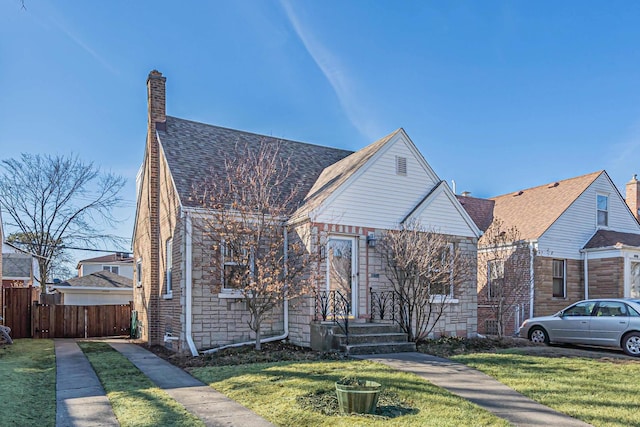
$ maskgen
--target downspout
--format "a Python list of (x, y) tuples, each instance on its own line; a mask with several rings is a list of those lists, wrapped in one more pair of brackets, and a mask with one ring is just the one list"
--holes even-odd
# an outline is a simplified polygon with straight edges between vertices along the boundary
[(193, 357), (200, 355), (193, 341), (192, 332), (192, 222), (188, 210), (185, 214), (185, 227), (186, 231), (185, 242), (185, 291), (186, 309), (185, 307), (186, 340)]
[(582, 253), (584, 253), (584, 299), (588, 299), (589, 297), (588, 282), (588, 252), (586, 251)]
[(529, 316), (530, 318), (534, 317), (534, 291), (535, 287), (534, 268), (534, 244), (530, 240), (529, 244), (530, 256), (530, 302), (529, 300), (530, 312)]
[[(283, 317), (284, 333), (280, 335), (261, 339), (259, 343), (265, 343), (275, 341), (279, 341), (287, 338), (289, 334), (289, 328), (288, 301), (285, 294), (283, 301)], [(255, 340), (231, 344), (230, 344), (207, 350), (203, 351), (203, 354), (209, 354), (217, 352), (223, 349), (255, 344)], [(288, 254), (287, 250), (288, 246), (288, 238), (287, 229), (285, 225), (284, 232), (284, 253), (285, 273), (286, 275), (286, 269), (288, 258)]]

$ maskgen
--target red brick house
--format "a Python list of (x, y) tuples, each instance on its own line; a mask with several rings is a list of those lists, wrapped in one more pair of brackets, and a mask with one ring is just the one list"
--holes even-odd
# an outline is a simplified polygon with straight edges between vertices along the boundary
[[(134, 306), (138, 313), (140, 338), (151, 344), (164, 344), (176, 351), (194, 354), (204, 350), (254, 339), (247, 323), (248, 312), (236, 291), (225, 288), (224, 276), (212, 273), (212, 260), (225, 256), (221, 249), (207, 245), (202, 234), (202, 218), (208, 214), (192, 197), (193, 187), (214, 168), (221, 170), (226, 155), (239, 142), (255, 148), (261, 143), (277, 143), (294, 168), (290, 177), (303, 189), (287, 224), (293, 230), (306, 230), (321, 237), (326, 253), (334, 253), (338, 247), (348, 269), (348, 284), (353, 320), (362, 322), (369, 317), (371, 289), (383, 289), (388, 285), (381, 271), (381, 262), (370, 242), (382, 232), (408, 220), (418, 221), (426, 227), (436, 228), (462, 250), (474, 256), (480, 231), (446, 184), (437, 176), (405, 132), (400, 129), (356, 152), (265, 136), (172, 117), (166, 114), (166, 79), (156, 70), (148, 76), (148, 132), (144, 160), (137, 180), (138, 194), (133, 244), (134, 258)], [(311, 324), (315, 316), (315, 301), (309, 298), (273, 313), (262, 329), (263, 336), (284, 338), (303, 346), (310, 346)], [(473, 276), (448, 301), (449, 305), (437, 328), (441, 334), (471, 336), (476, 335), (476, 282)], [(317, 290), (328, 290), (335, 275), (331, 262), (325, 262), (326, 278), (317, 283)]]
[[(519, 276), (529, 282), (528, 291), (519, 296), (519, 301), (508, 315), (507, 324), (513, 332), (525, 318), (551, 314), (571, 303), (586, 298), (609, 297), (640, 297), (640, 225), (637, 220), (640, 185), (635, 177), (627, 184), (627, 198), (626, 202), (604, 170), (523, 190), (488, 199), (458, 196), (461, 203), (484, 232), (496, 218), (501, 219), (505, 227), (517, 227), (521, 240), (517, 250), (527, 252), (518, 258), (520, 267), (525, 272)], [(484, 272), (478, 274), (478, 328), (480, 333), (492, 333), (493, 319), (490, 308), (491, 280), (501, 280), (509, 287), (509, 271), (491, 275), (489, 263), (495, 258), (495, 251), (488, 250), (485, 236), (479, 240), (479, 268)]]

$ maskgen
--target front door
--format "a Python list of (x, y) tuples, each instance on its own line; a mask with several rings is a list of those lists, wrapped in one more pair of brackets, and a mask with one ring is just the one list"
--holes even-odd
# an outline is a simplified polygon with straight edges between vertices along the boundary
[[(333, 236), (328, 239), (327, 246), (327, 287), (328, 291), (336, 291), (340, 293), (336, 298), (337, 305), (334, 309), (336, 314), (345, 314), (356, 317), (357, 315), (357, 252), (356, 239), (351, 237), (343, 237)], [(346, 309), (339, 303), (348, 301), (350, 305), (349, 309)]]

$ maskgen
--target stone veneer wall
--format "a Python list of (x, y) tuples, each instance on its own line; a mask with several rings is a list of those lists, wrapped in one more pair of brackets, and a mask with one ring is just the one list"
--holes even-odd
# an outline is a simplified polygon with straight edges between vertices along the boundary
[(620, 257), (615, 258), (593, 259), (588, 259), (588, 272), (589, 276), (588, 283), (589, 298), (624, 297), (624, 258)]

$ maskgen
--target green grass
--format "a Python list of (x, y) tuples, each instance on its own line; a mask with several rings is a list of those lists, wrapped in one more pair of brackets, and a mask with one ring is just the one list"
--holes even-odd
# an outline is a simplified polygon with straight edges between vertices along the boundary
[(55, 426), (56, 406), (56, 374), (54, 344), (52, 340), (42, 339), (16, 339), (13, 345), (0, 346), (0, 425), (15, 426), (37, 425), (42, 426)]
[(451, 357), (455, 360), (480, 370), (536, 401), (595, 426), (640, 426), (638, 411), (640, 407), (640, 362), (558, 357), (540, 357), (518, 354), (517, 348), (497, 354), (471, 354)]
[[(232, 366), (190, 368), (190, 372), (196, 377), (279, 426), (350, 426), (458, 426), (462, 425), (479, 426), (507, 426), (507, 422), (472, 404), (411, 374), (395, 371), (383, 365), (367, 361), (324, 361), (320, 362), (282, 362)], [(335, 381), (345, 376), (356, 376), (381, 383), (386, 393), (390, 393), (396, 400), (402, 402), (403, 409), (388, 417), (352, 415), (325, 415), (320, 412), (321, 408), (312, 409), (299, 403), (306, 397), (319, 394), (329, 398), (329, 394), (335, 395)], [(393, 408), (386, 408), (389, 415), (393, 413)]]
[(143, 374), (125, 357), (112, 348), (107, 343), (93, 342), (81, 342), (80, 346), (96, 372), (106, 392), (115, 414), (121, 426), (200, 426), (204, 425), (198, 418), (187, 412), (185, 408), (173, 399)]

